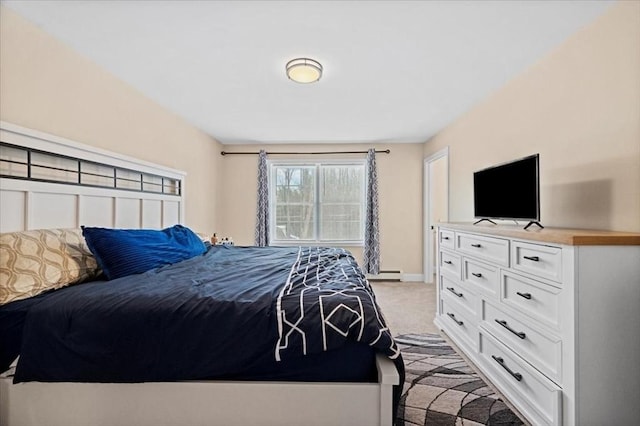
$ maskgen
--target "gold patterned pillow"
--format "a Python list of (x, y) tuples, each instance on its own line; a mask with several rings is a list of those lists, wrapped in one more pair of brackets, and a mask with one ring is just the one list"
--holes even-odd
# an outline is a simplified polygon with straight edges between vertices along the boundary
[(85, 281), (97, 277), (101, 272), (96, 261), (87, 246), (80, 229), (48, 229), (6, 233), (0, 234), (0, 305), (34, 296), (46, 291)]

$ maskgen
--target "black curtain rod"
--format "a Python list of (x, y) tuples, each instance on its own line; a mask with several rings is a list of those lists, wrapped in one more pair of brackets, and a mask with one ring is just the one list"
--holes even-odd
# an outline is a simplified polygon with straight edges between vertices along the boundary
[[(267, 155), (271, 154), (278, 155), (308, 155), (331, 154), (367, 154), (369, 151), (331, 151), (329, 152), (266, 152)], [(221, 151), (221, 156), (230, 155), (256, 155), (260, 152), (231, 152)], [(384, 150), (375, 150), (375, 153), (382, 153), (389, 154), (391, 150), (388, 149)]]

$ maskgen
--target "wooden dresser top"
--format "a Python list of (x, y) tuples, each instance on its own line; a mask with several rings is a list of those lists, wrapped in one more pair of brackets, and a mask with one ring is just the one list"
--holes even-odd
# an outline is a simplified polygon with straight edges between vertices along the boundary
[(476, 225), (469, 223), (460, 223), (452, 222), (450, 223), (440, 223), (438, 226), (456, 230), (499, 236), (537, 241), (541, 242), (580, 246), (578, 245), (640, 245), (640, 233), (582, 229), (555, 228), (547, 227), (541, 229), (533, 224), (528, 230), (524, 230), (525, 224), (519, 225), (505, 225), (501, 224), (495, 225), (483, 222)]

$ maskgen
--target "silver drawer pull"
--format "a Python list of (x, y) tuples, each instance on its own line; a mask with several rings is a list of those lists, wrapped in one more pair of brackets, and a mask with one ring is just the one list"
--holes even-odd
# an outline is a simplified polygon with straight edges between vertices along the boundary
[(522, 381), (522, 375), (519, 373), (514, 373), (504, 362), (503, 358), (492, 355), (492, 358), (499, 364), (513, 377), (518, 381)]
[(523, 256), (523, 258), (528, 260), (538, 262), (540, 260), (538, 256)]
[(462, 326), (464, 324), (463, 321), (460, 321), (456, 319), (454, 314), (452, 313), (447, 313), (448, 316), (452, 319), (460, 326)]
[(473, 276), (480, 278), (482, 277), (482, 274), (480, 273), (472, 273)]
[(528, 300), (532, 299), (532, 295), (530, 293), (526, 293), (516, 292), (516, 294)]
[(444, 263), (447, 264), (451, 265), (452, 263), (452, 261), (445, 260)]
[(478, 248), (482, 247), (481, 244), (471, 244), (471, 247)]
[(447, 287), (447, 291), (448, 290), (452, 293), (458, 297), (463, 297), (463, 294), (461, 293), (456, 292), (454, 288), (452, 287)]
[(521, 339), (525, 339), (527, 335), (523, 332), (518, 332), (512, 329), (507, 323), (507, 322), (508, 321), (495, 319), (495, 323), (496, 322), (505, 328), (509, 331), (517, 336)]

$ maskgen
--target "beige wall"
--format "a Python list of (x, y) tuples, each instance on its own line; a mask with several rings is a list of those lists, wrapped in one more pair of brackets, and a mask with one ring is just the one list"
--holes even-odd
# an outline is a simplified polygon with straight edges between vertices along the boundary
[[(284, 151), (322, 151), (365, 150), (369, 148), (390, 149), (391, 154), (376, 154), (376, 161), (378, 170), (381, 255), (381, 263), (382, 269), (398, 268), (409, 274), (422, 274), (422, 144), (358, 145), (297, 145), (288, 144), (284, 145), (268, 145), (267, 150), (271, 152)], [(257, 195), (256, 190), (258, 159), (256, 155), (232, 155), (223, 157), (221, 168), (223, 177), (220, 192), (224, 205), (221, 210), (219, 236), (232, 236), (236, 244), (248, 245), (254, 243), (255, 216)], [(258, 151), (264, 147), (252, 145), (224, 146), (226, 151)], [(346, 247), (355, 255), (360, 263), (362, 260), (362, 247)], [(283, 156), (269, 155), (274, 159)], [(329, 158), (346, 158), (333, 155)], [(322, 157), (315, 154), (314, 160)], [(305, 157), (296, 155), (297, 160)], [(364, 158), (363, 154), (355, 158)]]
[(472, 174), (474, 170), (534, 153), (540, 152), (541, 196), (541, 217), (543, 225), (554, 226), (640, 231), (640, 2), (620, 2), (593, 23), (584, 28), (507, 85), (426, 143), (424, 153), (428, 155), (446, 146), (450, 146), (450, 221), (468, 221), (473, 219)]
[[(541, 158), (542, 222), (546, 225), (640, 231), (640, 43), (640, 2), (622, 2), (569, 40), (425, 144), (390, 144), (376, 148), (391, 148), (391, 155), (379, 154), (382, 268), (399, 268), (410, 274), (422, 274), (422, 159), (444, 147), (450, 146), (450, 220), (472, 220), (472, 171), (539, 151)], [(223, 146), (4, 7), (0, 9), (0, 119), (120, 153), (186, 171), (187, 225), (201, 232), (232, 236), (239, 245), (254, 242), (257, 156), (219, 156), (221, 149), (258, 151), (258, 145)], [(285, 145), (268, 146), (270, 151), (353, 149), (366, 149), (370, 145)], [(362, 248), (350, 248), (360, 260)]]
[(135, 90), (8, 9), (0, 7), (0, 119), (4, 121), (181, 170), (186, 171), (186, 224), (199, 232), (211, 232), (216, 228), (215, 191), (218, 179), (219, 147), (218, 143), (174, 114), (164, 109)]

